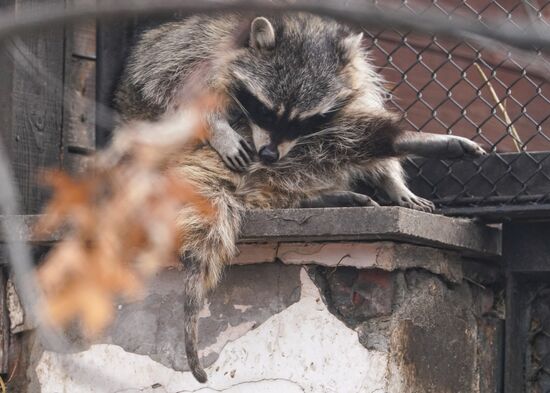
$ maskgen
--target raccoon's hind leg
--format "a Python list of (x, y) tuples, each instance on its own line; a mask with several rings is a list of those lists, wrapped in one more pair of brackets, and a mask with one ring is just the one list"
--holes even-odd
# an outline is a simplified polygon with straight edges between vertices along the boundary
[(300, 207), (305, 208), (339, 207), (352, 207), (375, 206), (380, 206), (373, 199), (366, 195), (349, 191), (341, 191), (337, 192), (327, 193), (319, 196), (307, 199), (301, 202)]
[(397, 158), (380, 159), (376, 164), (369, 167), (367, 172), (367, 176), (372, 183), (386, 192), (391, 201), (400, 206), (423, 211), (430, 212), (434, 210), (435, 206), (431, 201), (417, 196), (407, 188), (404, 172), (400, 162)]
[(401, 134), (394, 142), (394, 148), (397, 154), (414, 155), (423, 157), (445, 159), (473, 158), (486, 155), (486, 152), (476, 143), (468, 139), (462, 137), (450, 135), (443, 135), (406, 131)]
[(254, 155), (254, 151), (249, 145), (231, 126), (226, 118), (220, 114), (214, 114), (209, 117), (209, 124), (211, 132), (209, 143), (220, 156), (224, 162), (231, 170), (238, 171), (244, 171), (250, 164)]

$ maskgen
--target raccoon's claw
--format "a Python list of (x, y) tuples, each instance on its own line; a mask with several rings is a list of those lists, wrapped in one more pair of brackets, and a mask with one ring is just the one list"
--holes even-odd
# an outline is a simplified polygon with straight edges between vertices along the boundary
[(435, 209), (435, 205), (430, 201), (426, 199), (417, 196), (413, 194), (414, 195), (401, 196), (399, 200), (399, 205), (405, 207), (426, 212), (431, 212)]
[(352, 206), (365, 207), (376, 207), (380, 206), (377, 202), (368, 196), (363, 194), (355, 193), (349, 193), (353, 195), (352, 196), (353, 203)]
[(461, 158), (466, 157), (475, 158), (487, 155), (486, 151), (478, 144), (466, 138), (460, 137), (455, 137), (449, 141), (450, 145), (448, 146), (448, 150), (452, 152), (457, 152), (453, 158)]
[(465, 157), (470, 157), (474, 158), (484, 156), (488, 155), (487, 154), (487, 152), (479, 145), (475, 142), (465, 138), (461, 139), (463, 138), (459, 139)]
[(227, 149), (228, 151), (221, 152), (219, 153), (221, 157), (227, 166), (232, 170), (240, 172), (245, 171), (247, 167), (251, 164), (253, 155), (253, 150), (245, 140), (241, 139), (238, 144), (232, 149)]
[(210, 145), (219, 155), (227, 166), (234, 171), (245, 171), (252, 161), (254, 155), (254, 151), (242, 136), (240, 135), (230, 126), (225, 118), (219, 116), (215, 116), (211, 123), (211, 132), (209, 140)]

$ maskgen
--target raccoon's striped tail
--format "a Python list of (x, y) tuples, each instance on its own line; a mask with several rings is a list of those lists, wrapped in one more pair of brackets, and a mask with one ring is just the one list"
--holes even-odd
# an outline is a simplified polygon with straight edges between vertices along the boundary
[(200, 267), (200, 263), (190, 256), (183, 256), (182, 260), (185, 275), (184, 282), (184, 320), (185, 342), (185, 347), (188, 365), (193, 375), (199, 383), (205, 383), (207, 380), (207, 375), (200, 363), (198, 352), (198, 346), (197, 329), (198, 315), (202, 306), (204, 294), (203, 279)]

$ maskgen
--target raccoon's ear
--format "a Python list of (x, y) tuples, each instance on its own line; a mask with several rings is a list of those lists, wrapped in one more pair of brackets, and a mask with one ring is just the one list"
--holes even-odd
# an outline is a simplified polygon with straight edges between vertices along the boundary
[(342, 39), (340, 43), (340, 47), (342, 58), (348, 61), (358, 54), (361, 50), (363, 37), (363, 33), (349, 35)]
[(249, 43), (252, 48), (269, 50), (274, 48), (275, 44), (275, 32), (273, 27), (269, 20), (264, 17), (257, 17), (252, 21), (251, 25), (250, 38)]

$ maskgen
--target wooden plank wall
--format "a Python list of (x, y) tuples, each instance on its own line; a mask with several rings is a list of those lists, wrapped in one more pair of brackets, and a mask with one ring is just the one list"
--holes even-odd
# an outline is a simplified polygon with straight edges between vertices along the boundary
[[(41, 185), (41, 168), (64, 168), (75, 172), (85, 167), (88, 154), (95, 150), (95, 20), (73, 26), (57, 26), (20, 37), (14, 37), (2, 44), (0, 56), (0, 69), (2, 73), (0, 80), (0, 137), (8, 153), (19, 190), (22, 213), (30, 214), (39, 212), (48, 196), (48, 190)], [(0, 7), (30, 8), (44, 2), (39, 0), (0, 0)], [(76, 2), (91, 0), (67, 0)], [(64, 4), (65, 0), (54, 0)]]
[[(2, 65), (6, 72), (2, 71), (2, 93), (3, 99), (1, 112), (2, 122), (1, 136), (7, 148), (19, 189), (23, 213), (36, 213), (46, 198), (46, 190), (39, 186), (40, 177), (39, 169), (46, 166), (59, 167), (61, 158), (60, 143), (63, 119), (64, 40), (64, 28), (59, 26), (21, 37), (15, 37), (4, 44), (2, 54)], [(3, 6), (30, 8), (41, 2), (37, 0), (3, 0)]]
[[(96, 145), (95, 129), (96, 123), (96, 20), (88, 20), (77, 24), (66, 30), (66, 78), (65, 89), (67, 96), (65, 100), (65, 120), (62, 144), (63, 148), (63, 167), (73, 173), (80, 172), (86, 168), (89, 161), (89, 155), (95, 151)], [(75, 4), (95, 3), (95, 0), (68, 0)]]
[[(4, 145), (10, 161), (19, 192), (21, 213), (26, 214), (38, 213), (48, 197), (48, 191), (42, 184), (41, 178), (42, 168), (66, 169), (73, 173), (85, 169), (89, 154), (95, 150), (95, 76), (96, 66), (95, 21), (86, 21), (73, 26), (56, 26), (18, 37), (12, 37), (0, 44), (0, 140)], [(0, 246), (0, 374), (9, 374), (8, 355), (10, 345), (17, 345), (17, 337), (10, 337), (9, 324), (7, 318), (5, 285), (9, 272), (3, 265), (5, 260), (2, 243)], [(0, 8), (26, 9), (45, 4), (42, 0), (0, 0)], [(52, 0), (61, 4), (71, 1), (78, 2), (96, 0)]]
[[(97, 146), (102, 147), (108, 143), (111, 137), (115, 122), (113, 108), (113, 103), (114, 93), (132, 44), (139, 33), (138, 25), (139, 21), (134, 17), (130, 17), (123, 20), (111, 18), (104, 18), (98, 23), (97, 30), (97, 88), (96, 97), (98, 105), (96, 113), (96, 142)], [(98, 0), (101, 1), (111, 1), (109, 0)]]

